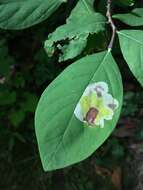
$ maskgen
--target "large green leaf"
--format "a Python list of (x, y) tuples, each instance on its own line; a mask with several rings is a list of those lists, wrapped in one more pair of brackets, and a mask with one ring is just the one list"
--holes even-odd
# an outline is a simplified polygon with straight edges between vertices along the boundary
[(118, 32), (121, 49), (124, 57), (126, 61), (129, 66), (130, 70), (132, 71), (134, 75), (141, 84), (142, 86), (143, 84), (143, 31), (139, 30), (122, 30)]
[(129, 13), (119, 14), (113, 15), (113, 18), (115, 18), (121, 21), (126, 24), (130, 25), (131, 26), (139, 26), (143, 25), (143, 8), (137, 8), (133, 10), (131, 10), (133, 11)]
[[(120, 112), (122, 104), (122, 95), (123, 91), (120, 73), (116, 64), (110, 52), (103, 52), (93, 55), (87, 56), (79, 60), (70, 66), (61, 73), (47, 88), (42, 95), (37, 108), (35, 118), (35, 126), (39, 149), (42, 162), (45, 171), (52, 170), (65, 167), (72, 164), (80, 161), (86, 158), (94, 152), (108, 137), (111, 133), (115, 126), (119, 117)], [(116, 110), (112, 120), (106, 120), (104, 128), (98, 126), (90, 127), (82, 122), (75, 116), (74, 112), (81, 97), (85, 91), (86, 87), (90, 84), (97, 83), (103, 81), (108, 84), (109, 92), (119, 102), (119, 106)]]
[[(81, 53), (85, 47), (87, 42), (87, 38), (89, 34), (93, 34), (104, 30), (105, 20), (105, 18), (99, 13), (95, 13), (93, 6), (94, 0), (79, 0), (79, 1), (76, 6), (73, 10), (69, 18), (67, 19), (66, 24), (57, 28), (53, 33), (48, 36), (48, 40), (45, 43), (45, 48), (49, 56), (52, 56), (54, 53), (56, 48), (60, 49), (61, 53), (60, 56), (59, 61), (64, 61), (75, 57)], [(59, 42), (62, 41), (65, 40), (65, 44)]]
[(21, 29), (26, 28), (35, 24), (39, 23), (44, 20), (48, 18), (62, 3), (66, 1), (67, 0), (0, 0), (0, 28), (9, 29)]

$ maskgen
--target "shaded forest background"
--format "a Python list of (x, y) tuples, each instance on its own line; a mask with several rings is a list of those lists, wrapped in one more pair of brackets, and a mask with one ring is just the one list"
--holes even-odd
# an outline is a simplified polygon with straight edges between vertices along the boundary
[[(66, 19), (77, 2), (71, 0), (70, 2), (62, 6), (47, 20), (40, 24), (25, 30), (19, 31), (10, 31), (0, 30), (0, 189), (3, 190), (56, 190), (60, 189), (65, 190), (129, 190), (143, 190), (143, 97), (143, 90), (140, 85), (136, 81), (130, 72), (120, 52), (118, 40), (115, 41), (115, 47), (113, 51), (114, 56), (121, 70), (124, 86), (124, 101), (122, 113), (116, 129), (110, 137), (91, 157), (80, 163), (67, 168), (51, 172), (44, 173), (41, 164), (38, 151), (34, 128), (34, 114), (38, 100), (42, 92), (55, 77), (66, 67), (75, 60), (58, 63), (58, 51), (52, 58), (48, 58), (43, 47), (44, 42), (50, 32), (54, 31), (56, 27), (64, 23)], [(106, 49), (108, 43), (110, 38), (110, 27), (107, 33), (103, 32), (88, 39), (88, 44), (81, 56)], [(95, 1), (96, 6), (96, 10), (105, 14), (106, 8), (105, 0)], [(115, 4), (113, 8), (114, 12), (127, 12), (131, 10), (131, 7), (126, 7)], [(116, 24), (118, 29), (129, 27), (118, 22)], [(142, 1), (137, 1), (134, 7), (143, 7)], [(140, 26), (136, 29), (143, 29)]]

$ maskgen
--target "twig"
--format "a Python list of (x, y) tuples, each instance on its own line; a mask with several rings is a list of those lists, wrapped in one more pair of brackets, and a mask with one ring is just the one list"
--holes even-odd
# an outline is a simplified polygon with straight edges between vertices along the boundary
[(112, 36), (110, 42), (108, 46), (108, 51), (111, 51), (113, 46), (114, 41), (116, 33), (116, 27), (112, 18), (111, 8), (112, 2), (112, 0), (107, 0), (107, 11), (106, 15), (108, 19), (108, 23), (109, 23), (112, 29)]

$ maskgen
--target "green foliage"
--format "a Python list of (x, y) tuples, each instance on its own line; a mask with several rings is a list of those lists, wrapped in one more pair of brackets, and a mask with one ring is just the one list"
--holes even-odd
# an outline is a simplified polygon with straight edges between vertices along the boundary
[[(57, 28), (55, 32), (49, 34), (48, 39), (45, 43), (45, 49), (49, 56), (52, 56), (57, 48), (61, 51), (59, 61), (64, 61), (75, 57), (81, 53), (84, 49), (85, 48), (87, 43), (87, 39), (90, 33), (91, 34), (98, 33), (99, 31), (103, 31), (104, 29), (106, 19), (99, 13), (95, 13), (93, 6), (94, 0), (79, 0), (79, 1), (64, 25)], [(61, 43), (59, 42), (63, 41), (66, 43)], [(86, 24), (82, 24), (86, 21)]]
[(118, 32), (120, 43), (121, 48), (123, 55), (129, 66), (131, 70), (139, 82), (143, 85), (143, 61), (142, 63), (143, 57), (143, 40), (142, 35), (143, 37), (143, 31), (139, 30), (122, 30)]
[(0, 3), (0, 28), (7, 29), (21, 29), (26, 28), (33, 25), (38, 23), (48, 18), (65, 0), (27, 0), (1, 0)]
[(113, 18), (117, 19), (128, 25), (133, 26), (142, 26), (143, 24), (143, 8), (135, 8), (137, 9), (133, 9), (130, 13), (119, 14), (113, 15)]
[[(119, 62), (122, 74), (127, 71), (122, 58), (122, 53), (133, 74), (143, 86), (143, 68), (142, 70), (143, 51), (142, 47), (143, 43), (142, 38), (143, 34), (142, 29), (142, 13), (141, 2), (132, 0), (121, 0), (113, 1), (113, 12), (116, 12), (112, 18), (117, 19), (115, 23), (117, 29), (114, 34), (112, 30), (108, 29), (107, 24), (113, 27), (109, 13), (106, 16), (107, 6), (107, 2), (103, 0), (99, 1), (93, 0), (79, 0), (77, 1), (68, 1), (58, 12), (45, 23), (44, 28), (42, 24), (38, 26), (22, 31), (24, 32), (0, 31), (5, 38), (0, 40), (0, 112), (1, 126), (4, 126), (8, 135), (8, 148), (11, 153), (15, 146), (17, 140), (24, 143), (29, 141), (34, 142), (33, 132), (33, 117), (38, 101), (38, 97), (42, 90), (48, 85), (40, 99), (35, 116), (35, 122), (36, 134), (42, 163), (45, 171), (61, 168), (78, 162), (88, 157), (104, 143), (115, 127), (121, 111), (123, 94), (121, 74), (117, 66)], [(39, 23), (48, 18), (66, 0), (36, 0), (19, 0), (0, 0), (0, 28), (7, 29), (24, 29)], [(107, 143), (103, 145), (100, 150), (96, 152), (98, 164), (109, 165), (114, 165), (112, 157), (116, 160), (122, 160), (125, 154), (125, 148), (120, 144), (118, 140), (111, 137)], [(137, 100), (134, 93), (126, 93), (124, 101), (123, 118), (128, 116), (137, 117), (138, 108), (135, 100), (140, 101), (142, 94)], [(69, 65), (55, 80), (55, 78), (65, 67), (64, 63), (58, 66), (58, 60)], [(135, 137), (140, 140), (142, 139), (142, 131), (141, 129)], [(119, 127), (122, 132), (120, 135), (131, 135)], [(114, 43), (108, 48), (111, 36)], [(87, 189), (93, 189), (94, 186), (87, 184)], [(119, 43), (113, 36), (118, 34), (119, 38)], [(124, 26), (121, 22), (125, 23), (128, 30), (124, 30)], [(131, 123), (127, 123), (125, 128), (130, 128)], [(45, 43), (46, 53), (41, 46)], [(134, 82), (137, 90), (141, 88)], [(139, 112), (138, 117), (142, 117), (142, 112)], [(134, 26), (138, 26), (135, 31), (132, 27)], [(129, 80), (133, 81), (131, 73)], [(70, 62), (74, 57), (75, 63)], [(48, 33), (48, 40), (44, 40)], [(113, 55), (117, 61), (117, 64), (114, 60)], [(80, 189), (84, 188), (81, 184)], [(121, 51), (118, 50), (120, 45)], [(127, 76), (122, 75), (126, 79)], [(132, 100), (129, 104), (128, 100)], [(87, 181), (84, 177), (83, 181)], [(107, 151), (110, 156), (107, 156)]]
[[(35, 120), (36, 132), (37, 137), (42, 161), (45, 171), (54, 169), (61, 168), (84, 159), (92, 153), (102, 144), (112, 131), (116, 123), (119, 116), (122, 103), (122, 84), (120, 74), (115, 62), (110, 52), (106, 52), (101, 53), (85, 57), (70, 66), (50, 84), (43, 94), (37, 108)], [(73, 113), (75, 108), (85, 89), (90, 83), (98, 82), (99, 81), (106, 81), (109, 86), (109, 90), (113, 96), (118, 98), (119, 104), (119, 108), (115, 114), (113, 120), (105, 122), (105, 126), (103, 130), (99, 127), (91, 128), (88, 126), (84, 126), (83, 123), (78, 120)], [(118, 75), (118, 78), (115, 77)]]

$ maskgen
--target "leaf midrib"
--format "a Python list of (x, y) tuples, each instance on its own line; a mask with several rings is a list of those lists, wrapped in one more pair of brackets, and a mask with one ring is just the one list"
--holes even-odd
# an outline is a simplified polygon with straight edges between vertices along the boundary
[(91, 13), (91, 11), (88, 6), (85, 0), (82, 0), (83, 3), (87, 10), (90, 15)]

